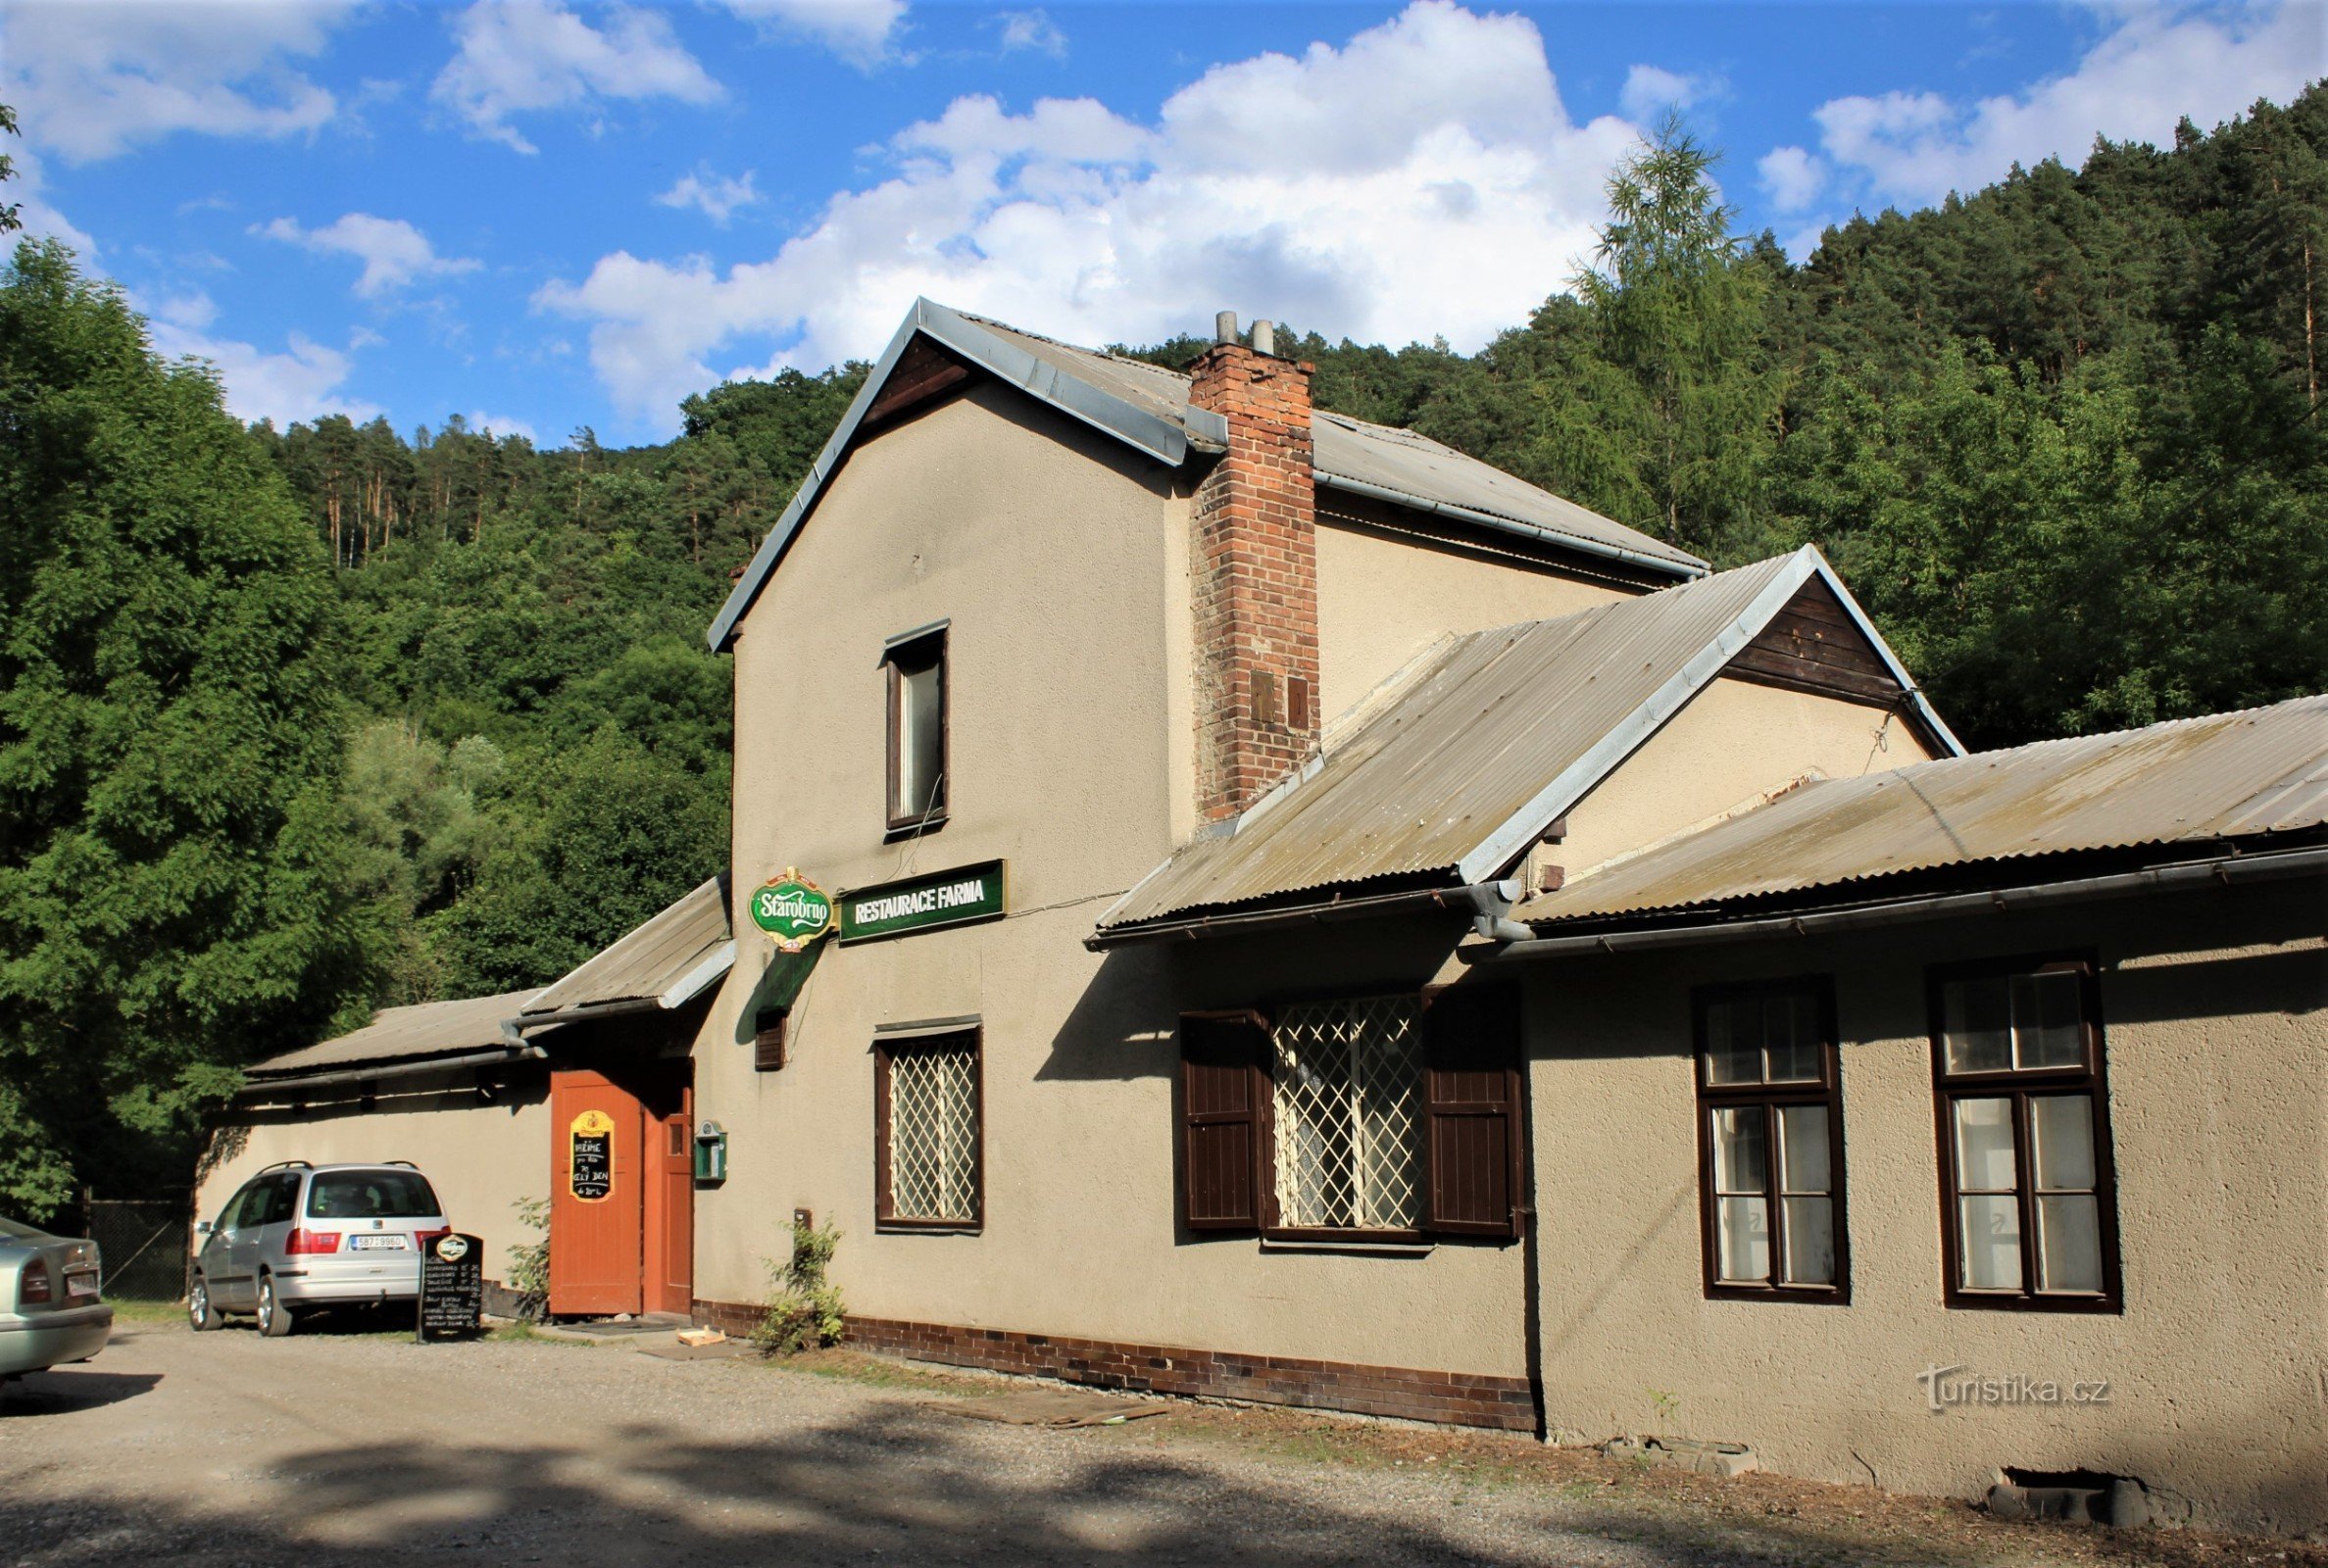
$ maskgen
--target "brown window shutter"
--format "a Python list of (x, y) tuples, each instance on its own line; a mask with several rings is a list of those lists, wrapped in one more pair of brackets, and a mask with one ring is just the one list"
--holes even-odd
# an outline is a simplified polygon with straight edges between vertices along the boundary
[(1182, 1107), (1180, 1219), (1189, 1230), (1258, 1233), (1263, 1221), (1261, 1198), (1264, 1160), (1267, 1029), (1258, 1012), (1182, 1014), (1181, 1022)]
[(754, 1039), (754, 1071), (765, 1072), (780, 1070), (786, 1063), (786, 1045), (789, 1008), (769, 1008), (760, 1012), (755, 1019), (756, 1029)]
[(1428, 1197), (1424, 1230), (1438, 1234), (1511, 1239), (1518, 1235), (1517, 1210), (1523, 1186), (1520, 998), (1515, 985), (1466, 986), (1427, 989), (1424, 998), (1424, 1073)]

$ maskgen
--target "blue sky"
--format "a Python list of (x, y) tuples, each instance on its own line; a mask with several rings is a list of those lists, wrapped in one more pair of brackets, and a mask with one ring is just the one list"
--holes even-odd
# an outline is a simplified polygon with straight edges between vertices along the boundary
[(1670, 105), (1726, 157), (1719, 175), (1748, 231), (1770, 227), (1799, 255), (1851, 211), (1923, 205), (2052, 154), (2077, 160), (2097, 133), (2164, 142), (2181, 115), (2210, 126), (2264, 95), (2283, 102), (2328, 67), (2322, 6), (2276, 0), (2235, 7), (1761, 5), (962, 5), (914, 0), (715, 0), (676, 6), (591, 6), (540, 0), (450, 4), (0, 0), (0, 96), (23, 120), (17, 187), (30, 228), (64, 237), (151, 316), (159, 347), (216, 363), (236, 413), (285, 422), (334, 412), (433, 425), (451, 413), (554, 445), (584, 424), (610, 445), (668, 437), (680, 397), (722, 378), (875, 353), (917, 292), (1078, 342), (1144, 341), (1204, 326), (1222, 308), (1370, 342), (1435, 338), (1469, 351), (1567, 281), (1590, 253), (1607, 172)]

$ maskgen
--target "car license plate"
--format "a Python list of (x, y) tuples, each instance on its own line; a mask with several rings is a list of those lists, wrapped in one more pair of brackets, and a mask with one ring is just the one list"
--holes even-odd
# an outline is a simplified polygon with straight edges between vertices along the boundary
[(409, 1250), (408, 1239), (402, 1235), (361, 1235), (350, 1238), (350, 1250)]
[(68, 1274), (66, 1280), (68, 1298), (85, 1297), (94, 1298), (99, 1293), (99, 1280), (93, 1273)]

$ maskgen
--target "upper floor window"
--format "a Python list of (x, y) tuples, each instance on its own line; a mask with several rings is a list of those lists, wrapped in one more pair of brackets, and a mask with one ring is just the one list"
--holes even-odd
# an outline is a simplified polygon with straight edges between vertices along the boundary
[(1831, 992), (1823, 982), (1797, 981), (1704, 990), (1696, 996), (1702, 1212), (1707, 1292), (1709, 1296), (1842, 1300), (1848, 1290), (1843, 1196), (1842, 1129)]
[(891, 641), (884, 662), (887, 690), (887, 829), (891, 832), (933, 829), (944, 821), (947, 813), (948, 721), (946, 662), (947, 633), (943, 625)]
[(2097, 991), (2093, 967), (2082, 960), (2025, 960), (1936, 972), (1933, 987), (1933, 1048), (1942, 1153), (1943, 1216), (1950, 1304), (2115, 1310), (2119, 1293), (2115, 1215)]

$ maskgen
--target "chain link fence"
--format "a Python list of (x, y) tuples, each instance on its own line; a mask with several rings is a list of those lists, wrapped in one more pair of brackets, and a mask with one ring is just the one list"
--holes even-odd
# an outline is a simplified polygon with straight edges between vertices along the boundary
[(104, 1295), (112, 1299), (173, 1301), (184, 1298), (188, 1278), (191, 1218), (189, 1200), (183, 1198), (142, 1200), (89, 1200), (88, 1233), (102, 1250)]

